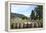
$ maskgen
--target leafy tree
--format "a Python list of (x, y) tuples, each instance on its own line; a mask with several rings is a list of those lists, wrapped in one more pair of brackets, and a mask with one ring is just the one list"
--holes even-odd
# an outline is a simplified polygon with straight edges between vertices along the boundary
[(32, 21), (35, 17), (35, 14), (33, 9), (30, 16), (31, 18)]
[(37, 7), (35, 9), (36, 13), (36, 17), (40, 18), (39, 19), (39, 20), (43, 18), (43, 6), (41, 5), (37, 5)]
[(23, 16), (22, 19), (29, 19), (25, 16)]

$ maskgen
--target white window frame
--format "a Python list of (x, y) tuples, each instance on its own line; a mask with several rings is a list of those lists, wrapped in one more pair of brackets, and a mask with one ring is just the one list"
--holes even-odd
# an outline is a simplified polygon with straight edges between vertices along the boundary
[[(45, 10), (45, 3), (41, 3), (35, 2), (22, 2), (18, 1), (20, 2), (12, 1), (8, 1), (8, 7), (7, 5), (8, 9), (7, 7), (8, 13), (8, 31), (30, 31), (41, 30), (42, 29), (42, 31), (45, 27), (45, 23), (44, 18), (45, 14), (44, 16), (45, 12), (44, 14)], [(10, 29), (10, 7), (11, 9), (10, 4), (16, 4), (14, 3), (19, 4), (32, 4), (39, 5), (43, 5), (43, 28), (34, 28), (24, 29)]]

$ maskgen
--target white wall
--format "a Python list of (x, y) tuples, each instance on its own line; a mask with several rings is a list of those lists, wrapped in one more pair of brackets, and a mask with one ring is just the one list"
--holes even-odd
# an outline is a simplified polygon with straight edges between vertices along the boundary
[[(14, 33), (12, 32), (6, 32), (5, 29), (5, 0), (0, 0), (0, 33)], [(27, 32), (29, 31), (23, 32), (13, 32), (16, 33), (46, 33), (46, 30), (42, 30), (40, 31), (31, 31)], [(35, 2), (41, 2), (46, 3), (46, 0), (15, 0), (14, 1), (19, 1), (24, 1)], [(8, 0), (12, 2), (13, 0)], [(46, 11), (44, 12), (45, 14), (46, 15)], [(46, 17), (46, 16), (44, 16), (45, 19)], [(46, 4), (45, 3), (45, 5), (46, 5)], [(46, 9), (46, 6), (45, 7)], [(45, 20), (46, 22), (46, 19)], [(7, 0), (6, 0), (6, 1), (7, 1)]]

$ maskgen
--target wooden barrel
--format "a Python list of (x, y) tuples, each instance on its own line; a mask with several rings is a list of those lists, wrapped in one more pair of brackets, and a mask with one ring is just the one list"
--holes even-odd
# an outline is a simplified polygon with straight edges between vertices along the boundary
[(15, 29), (17, 29), (17, 23), (15, 23), (16, 27), (15, 25)]
[(27, 24), (28, 28), (32, 28), (32, 26), (31, 22), (26, 23), (28, 24), (28, 26)]
[(19, 23), (17, 23), (17, 29), (19, 29)]
[(27, 28), (27, 23), (26, 21), (23, 25), (23, 28)]
[(23, 23), (21, 23), (21, 28), (23, 28)]

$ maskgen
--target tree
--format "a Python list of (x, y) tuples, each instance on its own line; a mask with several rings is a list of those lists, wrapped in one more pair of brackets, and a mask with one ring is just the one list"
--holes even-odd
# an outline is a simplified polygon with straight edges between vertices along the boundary
[(33, 9), (30, 16), (32, 21), (33, 19), (34, 21), (35, 15), (34, 10)]
[[(43, 18), (43, 6), (42, 5), (37, 5), (37, 7), (34, 10), (36, 11), (36, 17), (38, 17), (39, 18), (39, 20)], [(39, 16), (39, 17), (38, 16)]]
[(25, 16), (23, 16), (22, 19), (24, 20), (25, 19), (29, 19)]

